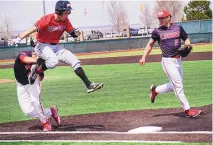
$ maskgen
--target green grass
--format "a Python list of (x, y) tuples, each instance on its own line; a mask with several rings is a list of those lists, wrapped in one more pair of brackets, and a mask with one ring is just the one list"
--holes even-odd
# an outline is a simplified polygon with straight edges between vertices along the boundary
[[(168, 82), (167, 78), (161, 68), (160, 63), (148, 63), (142, 68), (139, 64), (121, 64), (107, 65), (85, 66), (83, 67), (90, 80), (97, 82), (104, 82), (105, 86), (102, 90), (89, 94), (86, 93), (86, 88), (82, 82), (74, 73), (70, 67), (58, 67), (55, 69), (46, 71), (46, 78), (43, 82), (42, 94), (42, 98), (44, 106), (48, 107), (51, 105), (58, 105), (61, 116), (65, 116), (77, 114), (83, 114), (101, 112), (121, 111), (128, 110), (136, 110), (160, 108), (180, 108), (179, 102), (173, 93), (163, 94), (158, 97), (155, 104), (151, 104), (148, 97), (150, 84), (154, 83), (158, 85)], [(211, 61), (196, 61), (194, 62), (190, 61), (188, 62), (183, 62), (184, 74), (184, 86), (187, 97), (191, 106), (193, 107), (211, 104), (212, 100), (211, 94), (212, 90), (212, 79), (211, 68), (212, 64)], [(16, 83), (9, 83), (7, 84), (0, 84), (0, 97), (1, 95), (0, 104), (0, 122), (9, 122), (29, 119), (23, 115), (17, 101), (16, 90)], [(13, 73), (13, 69), (0, 69), (0, 78), (14, 79)]]
[[(0, 143), (0, 145), (2, 144), (3, 145), (3, 144), (6, 145), (15, 145), (13, 144), (20, 145), (42, 145), (40, 144), (45, 145), (136, 145), (140, 144), (147, 145), (175, 145), (171, 143), (70, 143), (72, 142), (68, 143), (60, 143), (56, 142), (58, 143), (53, 142), (49, 143), (42, 142), (42, 143), (37, 142), (33, 143), (27, 142), (21, 142), (19, 143)], [(210, 143), (179, 143), (176, 145), (210, 145)]]

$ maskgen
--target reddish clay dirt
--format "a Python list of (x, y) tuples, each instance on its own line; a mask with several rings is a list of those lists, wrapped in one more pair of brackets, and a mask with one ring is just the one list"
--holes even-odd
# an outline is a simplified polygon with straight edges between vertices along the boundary
[[(129, 63), (138, 63), (141, 58), (141, 55), (137, 56), (131, 56), (117, 57), (101, 58), (89, 59), (85, 59), (81, 60), (83, 65), (93, 65), (108, 64), (112, 64)], [(183, 61), (187, 61), (204, 60), (211, 60), (212, 58), (212, 52), (193, 52), (195, 53), (191, 53), (190, 55), (183, 59)], [(148, 56), (146, 61), (149, 62), (160, 62), (161, 60), (161, 55), (151, 55), (149, 56)]]
[[(99, 113), (82, 115), (78, 115), (62, 117), (61, 118), (62, 125), (58, 126), (54, 125), (54, 121), (52, 121), (53, 125), (53, 130), (51, 133), (43, 134), (34, 134), (30, 132), (42, 132), (40, 124), (37, 120), (33, 120), (17, 122), (3, 123), (0, 124), (0, 140), (129, 140), (133, 141), (137, 140), (150, 141), (171, 141), (194, 142), (199, 142), (212, 143), (212, 134), (198, 133), (189, 133), (192, 131), (212, 131), (212, 104), (207, 106), (199, 107), (196, 109), (201, 109), (202, 113), (196, 118), (186, 118), (181, 108), (173, 109), (165, 109), (145, 110), (129, 111), (117, 112)], [(120, 132), (122, 133), (135, 128), (142, 127), (144, 126), (155, 126), (162, 127), (162, 131), (187, 132), (184, 134), (166, 134), (168, 133), (160, 134), (159, 133), (153, 134), (126, 134), (98, 133), (74, 133), (74, 131), (101, 131)], [(93, 59), (87, 59), (81, 60), (84, 65), (109, 64), (122, 63), (137, 63), (141, 56), (130, 56), (126, 57), (101, 58)], [(186, 58), (184, 58), (185, 61), (198, 60), (212, 60), (212, 52), (201, 52), (199, 53), (192, 53)], [(152, 55), (148, 57), (147, 62), (159, 62), (162, 56), (158, 55)], [(29, 132), (28, 134), (2, 134), (4, 133), (13, 132)], [(66, 133), (60, 133), (54, 134), (53, 131), (61, 132), (66, 131), (73, 132), (72, 134)], [(10, 68), (14, 65), (4, 65), (0, 67), (1, 68)], [(60, 110), (64, 108), (62, 107), (58, 109), (60, 113)]]
[[(207, 106), (196, 108), (202, 110), (202, 114), (201, 114), (196, 118), (186, 118), (185, 115), (180, 108), (176, 109), (163, 109), (141, 110), (134, 111), (112, 112), (69, 116), (65, 117), (61, 117), (61, 122), (62, 122), (60, 126), (53, 125), (53, 131), (62, 132), (67, 131), (71, 132), (78, 131), (83, 131), (85, 133), (76, 133), (68, 134), (70, 133), (44, 134), (31, 134), (30, 132), (42, 132), (40, 124), (37, 120), (25, 121), (10, 123), (4, 123), (0, 124), (0, 132), (29, 132), (28, 134), (15, 134), (5, 135), (1, 134), (0, 141), (3, 140), (128, 140), (163, 141), (171, 141), (194, 142), (205, 142), (212, 143), (212, 138), (211, 134), (201, 134), (203, 133), (192, 134), (189, 132), (194, 131), (212, 131), (212, 110), (211, 112), (212, 104)], [(165, 134), (167, 133), (161, 134), (158, 133), (154, 134), (123, 134), (101, 133), (86, 133), (85, 131), (100, 131), (121, 132), (127, 132), (132, 129), (137, 128), (143, 126), (155, 126), (162, 127), (162, 131), (187, 132), (186, 134)], [(54, 124), (56, 123), (52, 120), (50, 121)], [(62, 108), (59, 108), (59, 112)]]
[[(140, 58), (141, 58), (141, 55), (137, 55), (139, 56), (129, 56), (117, 57), (99, 58), (81, 59), (82, 65), (93, 65), (110, 64), (115, 64), (132, 63), (138, 63)], [(183, 58), (183, 61), (188, 61), (205, 60), (212, 60), (212, 52), (194, 52), (185, 58)], [(161, 55), (151, 55), (147, 57), (147, 63), (150, 62), (160, 62), (161, 60)], [(10, 65), (0, 65), (0, 68), (12, 68), (13, 66), (13, 64), (8, 64)], [(58, 64), (60, 65), (67, 66), (67, 64)]]

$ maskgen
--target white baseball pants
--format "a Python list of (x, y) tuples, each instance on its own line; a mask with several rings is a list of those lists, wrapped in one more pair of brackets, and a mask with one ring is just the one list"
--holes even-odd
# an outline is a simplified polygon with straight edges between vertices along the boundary
[(35, 48), (34, 49), (36, 54), (41, 58), (42, 58), (46, 60), (46, 64), (47, 68), (55, 68), (58, 63), (58, 61), (61, 61), (63, 63), (70, 64), (74, 70), (75, 70), (82, 65), (81, 64), (80, 60), (78, 60), (76, 56), (72, 53), (59, 45), (51, 45), (47, 43), (44, 43), (38, 42)]
[(162, 85), (157, 86), (155, 91), (158, 93), (164, 93), (174, 91), (174, 92), (181, 104), (183, 109), (186, 110), (190, 109), (190, 106), (186, 97), (184, 93), (183, 82), (183, 76), (182, 63), (181, 58), (173, 58), (167, 57), (169, 58), (163, 57), (161, 62), (162, 66), (162, 67), (170, 82)]
[(42, 104), (40, 99), (41, 89), (41, 85), (39, 79), (39, 77), (38, 76), (33, 85), (27, 84), (28, 85), (23, 85), (17, 82), (17, 91), (18, 101), (21, 108), (25, 115), (26, 115), (33, 118), (37, 118), (43, 123), (45, 123), (47, 120), (52, 114), (50, 109), (49, 108), (43, 109)]

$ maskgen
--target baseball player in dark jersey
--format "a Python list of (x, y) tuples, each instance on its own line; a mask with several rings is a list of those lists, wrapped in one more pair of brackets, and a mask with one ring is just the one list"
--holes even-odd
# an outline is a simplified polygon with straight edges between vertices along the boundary
[(57, 107), (55, 106), (48, 108), (43, 109), (42, 106), (40, 98), (41, 90), (41, 85), (40, 81), (42, 81), (44, 74), (45, 73), (41, 72), (38, 77), (36, 77), (34, 82), (33, 85), (29, 84), (28, 76), (33, 68), (37, 66), (36, 63), (38, 58), (34, 52), (27, 51), (23, 51), (21, 52), (20, 52), (15, 61), (14, 68), (14, 72), (17, 83), (17, 93), (19, 104), (21, 108), (25, 115), (26, 115), (33, 118), (38, 118), (41, 122), (43, 126), (43, 131), (50, 131), (51, 129), (51, 125), (48, 119), (50, 116), (55, 120), (57, 124), (60, 124), (60, 118), (59, 116)]
[(183, 72), (182, 67), (181, 56), (177, 55), (177, 51), (181, 46), (181, 38), (185, 43), (185, 45), (190, 45), (190, 41), (187, 34), (181, 26), (177, 24), (171, 23), (171, 17), (170, 13), (166, 10), (163, 10), (159, 12), (157, 16), (160, 24), (160, 27), (154, 30), (152, 33), (151, 39), (149, 41), (144, 51), (144, 55), (142, 57), (139, 61), (140, 65), (144, 65), (146, 61), (146, 58), (151, 51), (154, 44), (157, 41), (160, 46), (161, 52), (162, 50), (162, 62), (161, 60), (162, 67), (170, 82), (159, 86), (151, 85), (150, 90), (150, 99), (153, 104), (155, 100), (155, 99), (158, 94), (174, 91), (174, 92), (181, 104), (183, 109), (185, 112), (186, 117), (195, 117), (199, 115), (201, 111), (202, 110), (199, 110), (191, 109), (187, 99), (184, 93), (183, 82)]

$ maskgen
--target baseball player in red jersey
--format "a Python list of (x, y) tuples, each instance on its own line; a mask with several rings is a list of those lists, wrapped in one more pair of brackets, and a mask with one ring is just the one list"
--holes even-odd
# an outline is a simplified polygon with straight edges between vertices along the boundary
[(57, 107), (45, 108), (44, 110), (40, 99), (41, 93), (41, 86), (40, 81), (42, 81), (44, 76), (44, 74), (42, 71), (39, 75), (35, 80), (33, 84), (29, 84), (28, 75), (29, 75), (32, 68), (37, 66), (36, 63), (38, 58), (34, 52), (28, 51), (23, 51), (21, 52), (20, 52), (15, 61), (14, 68), (14, 72), (17, 83), (17, 93), (19, 104), (23, 112), (28, 116), (34, 118), (38, 118), (43, 126), (43, 131), (51, 131), (51, 125), (48, 119), (51, 115), (54, 120), (55, 120), (57, 124), (60, 124), (60, 118), (59, 116)]
[(69, 1), (58, 1), (56, 4), (55, 9), (55, 13), (44, 16), (39, 20), (38, 20), (32, 28), (22, 33), (15, 41), (15, 45), (19, 44), (21, 40), (28, 36), (32, 33), (37, 32), (37, 44), (34, 49), (36, 53), (39, 57), (41, 59), (38, 59), (37, 63), (39, 67), (35, 68), (31, 73), (29, 76), (31, 78), (28, 80), (32, 80), (31, 85), (34, 82), (36, 74), (42, 71), (44, 71), (48, 69), (55, 68), (58, 63), (58, 61), (65, 63), (70, 64), (75, 72), (82, 80), (85, 84), (87, 88), (87, 92), (89, 93), (94, 91), (103, 87), (104, 83), (96, 83), (89, 81), (84, 71), (81, 66), (81, 63), (74, 54), (59, 45), (58, 45), (60, 38), (64, 32), (65, 31), (69, 33), (72, 37), (77, 38), (80, 34), (80, 32), (75, 29), (70, 22), (68, 18), (68, 16), (71, 12), (72, 9)]
[(140, 65), (144, 65), (146, 61), (146, 58), (151, 51), (154, 44), (157, 41), (160, 46), (160, 48), (162, 51), (162, 56), (163, 56), (161, 61), (162, 67), (169, 80), (169, 82), (165, 84), (156, 86), (155, 85), (151, 85), (150, 90), (150, 99), (153, 104), (158, 94), (165, 93), (173, 91), (180, 102), (185, 113), (186, 117), (194, 117), (198, 116), (201, 112), (201, 110), (191, 109), (191, 108), (187, 99), (184, 92), (183, 83), (183, 74), (181, 56), (176, 54), (177, 50), (181, 47), (181, 39), (185, 42), (186, 46), (191, 44), (187, 34), (181, 26), (177, 24), (171, 23), (171, 17), (170, 13), (166, 10), (163, 10), (158, 13), (158, 18), (160, 25), (160, 27), (156, 29), (152, 32), (152, 34), (151, 38), (146, 47), (144, 50), (144, 54), (140, 60), (139, 61)]

